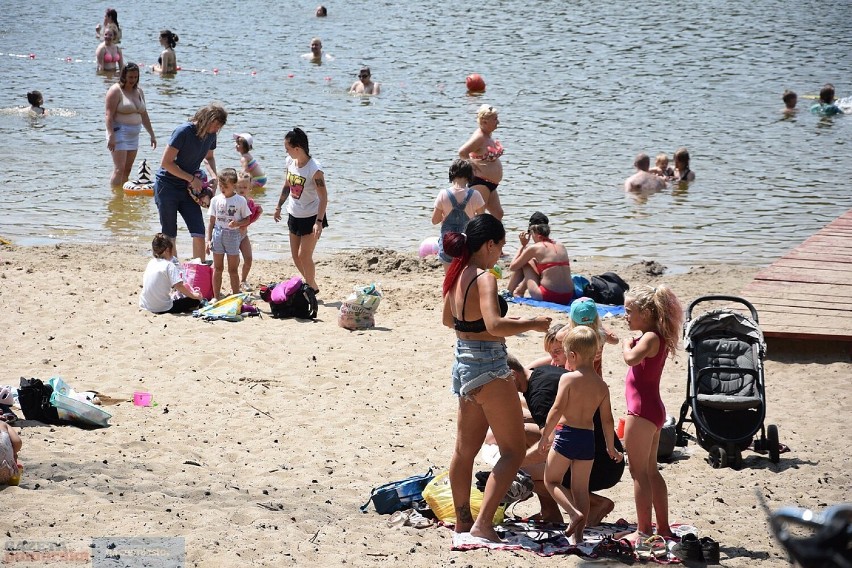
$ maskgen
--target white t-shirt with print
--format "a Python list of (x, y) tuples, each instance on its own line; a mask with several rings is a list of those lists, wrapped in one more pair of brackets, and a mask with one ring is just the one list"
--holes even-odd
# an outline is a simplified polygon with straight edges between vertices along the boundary
[(290, 193), (287, 202), (287, 212), (295, 218), (306, 218), (317, 215), (320, 203), (314, 178), (315, 173), (322, 170), (320, 164), (312, 158), (307, 163), (304, 167), (298, 167), (295, 160), (288, 157), (286, 164), (286, 179), (290, 189)]
[(229, 222), (233, 220), (238, 222), (252, 215), (246, 199), (242, 195), (234, 194), (230, 197), (226, 197), (224, 194), (219, 193), (212, 198), (209, 206), (210, 216), (215, 218), (215, 226), (222, 229), (228, 229)]

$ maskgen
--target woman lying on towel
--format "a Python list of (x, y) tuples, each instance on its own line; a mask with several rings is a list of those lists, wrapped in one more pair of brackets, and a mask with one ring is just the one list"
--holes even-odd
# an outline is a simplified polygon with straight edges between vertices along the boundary
[(548, 217), (540, 212), (535, 212), (530, 219), (528, 231), (519, 234), (521, 246), (509, 267), (513, 272), (509, 284), (509, 288), (515, 296), (523, 297), (526, 292), (534, 299), (566, 305), (570, 304), (574, 295), (574, 287), (570, 267), (570, 259), (564, 246), (550, 238), (550, 230)]

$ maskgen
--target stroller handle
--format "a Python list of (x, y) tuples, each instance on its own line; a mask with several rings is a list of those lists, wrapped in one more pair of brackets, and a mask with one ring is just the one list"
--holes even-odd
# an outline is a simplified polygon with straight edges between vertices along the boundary
[(687, 321), (692, 320), (692, 310), (700, 303), (714, 301), (729, 301), (741, 304), (748, 309), (755, 323), (759, 323), (757, 310), (755, 308), (749, 301), (741, 297), (726, 295), (708, 295), (697, 298), (688, 305), (686, 317)]

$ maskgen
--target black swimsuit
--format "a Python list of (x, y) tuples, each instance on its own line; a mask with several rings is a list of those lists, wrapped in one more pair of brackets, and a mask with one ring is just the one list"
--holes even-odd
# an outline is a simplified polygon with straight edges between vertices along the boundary
[[(483, 318), (473, 321), (469, 321), (457, 319), (454, 315), (453, 319), (455, 331), (467, 333), (479, 333), (487, 331), (485, 323)], [(464, 317), (467, 296), (471, 286), (479, 276), (487, 272), (483, 271), (470, 281), (466, 289), (464, 296), (461, 316)], [(505, 299), (501, 296), (497, 294), (498, 302), (500, 309), (501, 317), (504, 317), (508, 311), (508, 305)]]

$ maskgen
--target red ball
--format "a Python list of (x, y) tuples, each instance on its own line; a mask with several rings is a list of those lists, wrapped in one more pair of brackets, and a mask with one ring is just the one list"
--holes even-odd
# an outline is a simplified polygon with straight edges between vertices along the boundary
[(467, 90), (470, 92), (485, 92), (486, 88), (485, 82), (482, 76), (475, 73), (467, 76), (466, 81)]

